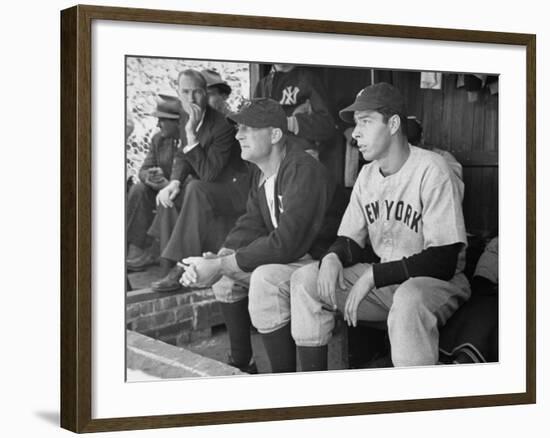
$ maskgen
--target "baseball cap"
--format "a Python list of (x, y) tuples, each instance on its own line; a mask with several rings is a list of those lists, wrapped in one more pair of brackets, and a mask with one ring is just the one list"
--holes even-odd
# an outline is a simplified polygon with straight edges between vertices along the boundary
[(229, 114), (228, 118), (239, 124), (245, 125), (254, 128), (263, 128), (267, 127), (280, 128), (283, 132), (287, 132), (287, 119), (285, 111), (277, 101), (269, 98), (254, 98), (244, 103), (238, 112)]
[(339, 113), (341, 119), (349, 123), (354, 123), (353, 114), (354, 111), (361, 111), (376, 110), (382, 108), (387, 108), (393, 110), (397, 114), (405, 115), (405, 103), (403, 97), (398, 89), (388, 83), (381, 82), (366, 87), (358, 93), (353, 104), (341, 110)]
[(205, 69), (201, 71), (201, 73), (205, 79), (208, 87), (213, 87), (218, 88), (220, 92), (227, 95), (231, 94), (232, 89), (227, 83), (227, 82), (223, 80), (220, 74), (214, 70), (209, 69)]

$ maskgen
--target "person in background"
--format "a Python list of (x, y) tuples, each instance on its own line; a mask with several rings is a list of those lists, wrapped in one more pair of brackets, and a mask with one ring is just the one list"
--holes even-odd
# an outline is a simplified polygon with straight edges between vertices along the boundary
[(289, 64), (273, 64), (270, 73), (259, 81), (254, 93), (254, 97), (266, 97), (274, 99), (282, 105), (287, 118), (287, 127), (291, 137), (294, 137), (293, 142), (316, 158), (319, 159), (319, 148), (322, 143), (330, 141), (336, 135), (336, 129), (334, 121), (329, 111), (326, 94), (323, 84), (310, 69)]
[(417, 146), (437, 153), (444, 158), (451, 169), (461, 181), (463, 178), (462, 166), (450, 152), (436, 147), (426, 145), (424, 142), (423, 128), (421, 122), (414, 116), (407, 116), (407, 134), (408, 140), (411, 145)]
[(179, 107), (176, 101), (167, 98), (158, 101), (156, 110), (150, 115), (158, 118), (158, 125), (159, 131), (152, 137), (148, 152), (138, 173), (139, 182), (130, 186), (126, 206), (126, 237), (128, 246), (127, 261), (127, 271), (141, 271), (157, 260), (150, 247), (151, 240), (147, 235), (147, 231), (153, 221), (155, 213), (155, 199), (160, 190), (167, 186), (173, 163), (173, 159), (176, 153), (179, 141)]
[(204, 252), (217, 250), (230, 227), (245, 210), (250, 177), (248, 167), (240, 156), (240, 147), (234, 136), (234, 128), (221, 113), (208, 105), (207, 82), (199, 71), (188, 69), (180, 73), (178, 79), (178, 96), (181, 107), (180, 128), (181, 147), (177, 151), (167, 185), (158, 194), (156, 199), (158, 212), (148, 234), (160, 240), (162, 278), (152, 283), (152, 290), (159, 292), (168, 292), (182, 289), (179, 280), (184, 270), (175, 264), (184, 257), (199, 256)]
[(230, 110), (227, 101), (232, 91), (231, 87), (224, 81), (219, 73), (214, 70), (208, 69), (200, 71), (206, 80), (208, 97), (208, 104), (212, 107), (226, 116), (229, 114)]

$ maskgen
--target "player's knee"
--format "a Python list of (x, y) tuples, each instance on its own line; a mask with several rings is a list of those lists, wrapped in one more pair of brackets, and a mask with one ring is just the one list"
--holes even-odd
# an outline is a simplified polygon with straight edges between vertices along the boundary
[(273, 299), (273, 295), (277, 293), (277, 287), (275, 279), (276, 275), (277, 265), (263, 265), (256, 268), (252, 273), (250, 278), (249, 297), (249, 307), (251, 314), (258, 314), (266, 311), (267, 302)]
[(312, 263), (298, 269), (292, 274), (290, 282), (291, 286), (291, 291), (296, 290), (295, 294), (310, 293), (314, 286), (316, 286), (318, 275), (318, 268), (317, 263)]
[(422, 281), (416, 278), (411, 278), (400, 285), (395, 292), (392, 307), (406, 311), (413, 311), (425, 306), (424, 295), (424, 285)]
[(412, 325), (420, 324), (424, 326), (431, 326), (438, 323), (434, 315), (430, 311), (426, 302), (425, 283), (420, 278), (411, 278), (399, 286), (395, 292), (392, 305), (388, 317), (388, 327), (394, 327), (398, 326), (409, 327)]
[(270, 265), (263, 265), (255, 269), (252, 274), (250, 279), (249, 296), (249, 311), (252, 323), (261, 333), (272, 331), (280, 326), (282, 322), (287, 321), (290, 317), (288, 297), (281, 289), (281, 280), (280, 271), (281, 265), (272, 264)]

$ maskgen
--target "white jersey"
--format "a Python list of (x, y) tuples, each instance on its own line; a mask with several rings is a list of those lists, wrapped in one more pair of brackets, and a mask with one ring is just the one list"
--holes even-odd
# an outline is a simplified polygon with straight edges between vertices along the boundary
[(350, 201), (337, 234), (351, 238), (363, 248), (370, 240), (373, 249), (383, 262), (393, 261), (411, 256), (431, 247), (461, 243), (465, 243), (458, 258), (457, 273), (463, 271), (465, 263), (465, 250), (467, 242), (462, 205), (464, 187), (463, 183), (450, 169), (444, 158), (433, 152), (409, 145), (410, 155), (399, 171), (394, 174), (385, 177), (381, 174), (378, 162), (374, 161), (364, 166), (355, 182)]

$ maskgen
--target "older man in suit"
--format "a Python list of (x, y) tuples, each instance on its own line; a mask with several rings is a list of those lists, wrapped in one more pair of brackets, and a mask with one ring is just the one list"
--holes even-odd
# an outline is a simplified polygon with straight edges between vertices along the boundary
[(170, 177), (170, 182), (157, 195), (158, 215), (149, 233), (160, 239), (161, 261), (164, 277), (152, 284), (153, 290), (161, 292), (175, 291), (181, 288), (179, 280), (183, 271), (175, 264), (178, 260), (190, 256), (198, 256), (207, 251), (217, 251), (234, 222), (245, 210), (250, 177), (247, 166), (240, 156), (240, 149), (232, 126), (222, 114), (207, 104), (207, 82), (200, 72), (190, 69), (181, 72), (178, 78), (178, 94), (181, 106), (180, 129), (181, 146), (177, 151)]

